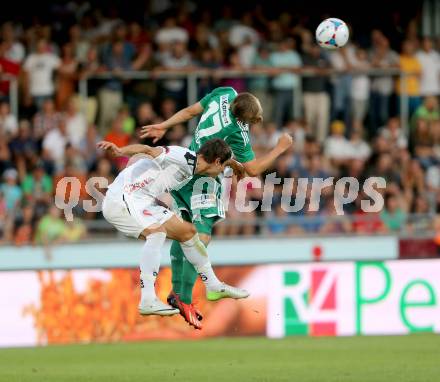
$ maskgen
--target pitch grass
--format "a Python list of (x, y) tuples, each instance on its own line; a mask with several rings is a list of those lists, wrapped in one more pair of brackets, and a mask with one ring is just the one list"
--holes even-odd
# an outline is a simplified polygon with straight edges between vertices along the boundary
[(291, 338), (280, 340), (271, 340), (263, 338), (227, 338), (197, 341), (178, 341), (60, 346), (38, 348), (0, 349), (0, 381), (58, 381), (153, 381), (157, 382), (174, 381), (202, 381), (206, 382), (223, 381), (288, 381), (309, 382), (346, 381), (361, 382), (366, 381), (407, 382), (440, 382), (440, 337), (433, 335), (413, 335), (398, 337), (307, 338)]

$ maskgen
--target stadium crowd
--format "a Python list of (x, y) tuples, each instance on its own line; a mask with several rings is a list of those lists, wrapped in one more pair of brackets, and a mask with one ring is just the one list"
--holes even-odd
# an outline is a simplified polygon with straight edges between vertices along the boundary
[[(99, 213), (85, 212), (80, 202), (73, 222), (66, 221), (54, 203), (56, 184), (64, 177), (78, 177), (80, 184), (79, 201), (91, 199), (85, 189), (85, 181), (94, 175), (111, 181), (126, 161), (108, 157), (96, 150), (96, 143), (103, 138), (120, 146), (139, 141), (139, 127), (165, 120), (188, 103), (185, 77), (158, 78), (160, 74), (175, 71), (191, 72), (210, 71), (211, 75), (197, 81), (199, 98), (218, 86), (233, 86), (238, 92), (249, 91), (259, 97), (264, 108), (264, 124), (251, 127), (252, 140), (257, 156), (271, 148), (283, 130), (293, 134), (295, 146), (275, 164), (273, 169), (280, 178), (320, 178), (353, 176), (362, 182), (371, 175), (386, 178), (385, 207), (381, 212), (365, 214), (359, 207), (363, 194), (346, 206), (344, 216), (337, 215), (333, 201), (345, 192), (332, 186), (325, 189), (318, 212), (309, 211), (310, 187), (306, 193), (305, 207), (297, 212), (286, 212), (281, 203), (282, 184), (275, 185), (275, 202), (272, 212), (239, 213), (230, 202), (227, 221), (217, 227), (216, 235), (381, 233), (394, 232), (426, 233), (440, 230), (437, 215), (440, 211), (440, 58), (437, 41), (427, 37), (420, 38), (415, 19), (387, 30), (373, 29), (366, 35), (355, 35), (349, 46), (333, 51), (324, 51), (315, 44), (311, 27), (286, 12), (268, 18), (262, 6), (237, 14), (226, 4), (216, 18), (206, 9), (193, 9), (190, 2), (175, 9), (170, 2), (154, 2), (148, 18), (121, 18), (115, 12), (93, 9), (87, 1), (78, 1), (51, 10), (63, 18), (53, 25), (36, 21), (26, 24), (7, 22), (1, 25), (0, 56), (0, 227), (2, 243), (45, 244), (80, 240), (87, 235), (87, 222), (102, 219)], [(187, 125), (174, 127), (160, 144), (188, 145), (191, 137)], [(19, 116), (12, 114), (10, 102), (10, 78), (16, 78), (19, 85)], [(399, 116), (400, 98), (404, 90), (408, 94), (409, 126), (402, 126)], [(402, 79), (386, 73), (371, 77), (367, 70), (378, 69), (399, 69), (408, 75)], [(131, 80), (123, 76), (130, 71), (151, 71), (153, 79)], [(215, 70), (232, 69), (256, 76), (218, 76)], [(79, 98), (78, 82), (88, 77), (88, 99)], [(247, 200), (261, 200), (263, 194), (248, 183)], [(294, 96), (301, 97), (302, 113), (293, 110)], [(111, 76), (101, 79), (92, 76), (108, 72)], [(232, 201), (237, 193), (236, 184), (231, 191)]]

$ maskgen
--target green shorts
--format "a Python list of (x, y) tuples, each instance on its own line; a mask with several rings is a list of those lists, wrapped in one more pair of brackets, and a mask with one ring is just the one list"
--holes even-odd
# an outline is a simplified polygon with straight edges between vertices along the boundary
[(199, 175), (195, 175), (188, 183), (178, 190), (170, 192), (174, 199), (175, 204), (174, 208), (179, 210), (184, 219), (193, 223), (196, 227), (198, 232), (202, 233), (211, 234), (213, 225), (225, 218), (225, 212), (222, 200), (222, 186), (220, 178), (215, 178)]

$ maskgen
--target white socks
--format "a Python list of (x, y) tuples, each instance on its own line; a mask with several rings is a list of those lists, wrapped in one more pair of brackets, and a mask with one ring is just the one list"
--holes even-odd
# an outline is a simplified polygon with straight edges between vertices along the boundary
[(158, 272), (160, 267), (161, 251), (166, 238), (166, 233), (162, 232), (156, 232), (148, 236), (142, 250), (142, 253), (140, 261), (140, 267), (141, 273), (140, 277), (141, 295), (141, 300), (146, 300), (150, 301), (156, 298), (156, 295), (154, 286)]
[(208, 291), (209, 290), (217, 290), (221, 288), (222, 284), (215, 274), (210, 262), (208, 256), (205, 246), (200, 240), (197, 233), (193, 238), (185, 242), (180, 243), (182, 250), (187, 260), (193, 265), (200, 276)]

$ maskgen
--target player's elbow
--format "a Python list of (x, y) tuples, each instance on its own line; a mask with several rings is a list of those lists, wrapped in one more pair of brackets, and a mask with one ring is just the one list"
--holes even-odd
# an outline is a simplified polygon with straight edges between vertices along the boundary
[(248, 176), (252, 177), (256, 177), (256, 176), (260, 175), (261, 172), (257, 169), (252, 167), (248, 168), (245, 168), (246, 172), (248, 175)]

